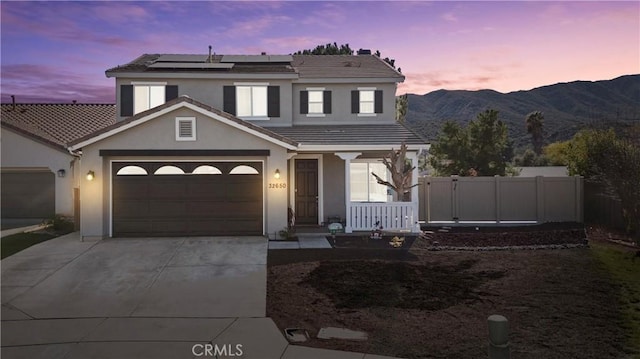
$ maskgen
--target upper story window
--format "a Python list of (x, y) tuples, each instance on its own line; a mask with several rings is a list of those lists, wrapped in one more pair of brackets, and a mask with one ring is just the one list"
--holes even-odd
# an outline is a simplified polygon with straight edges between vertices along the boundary
[(310, 117), (317, 116), (321, 117), (327, 114), (331, 113), (331, 91), (327, 91), (323, 88), (307, 88), (306, 90), (300, 92), (300, 114), (306, 114)]
[(376, 116), (376, 114), (383, 112), (383, 95), (382, 90), (378, 90), (375, 88), (360, 88), (351, 92), (351, 113), (358, 114), (358, 116)]
[(163, 82), (132, 82), (130, 85), (120, 85), (120, 116), (125, 117), (132, 116), (139, 113), (163, 104), (178, 97), (178, 85), (167, 85)]
[(146, 84), (134, 85), (134, 114), (140, 113), (149, 109), (160, 105), (165, 102), (165, 83), (156, 85), (154, 84)]
[(237, 111), (236, 115), (240, 117), (267, 117), (267, 85), (256, 85), (254, 86), (236, 86), (236, 101)]
[(267, 120), (273, 117), (280, 117), (280, 95), (279, 86), (271, 86), (267, 83), (234, 83), (234, 86), (224, 86), (223, 93), (223, 110), (228, 113), (235, 115), (241, 118), (256, 120)]

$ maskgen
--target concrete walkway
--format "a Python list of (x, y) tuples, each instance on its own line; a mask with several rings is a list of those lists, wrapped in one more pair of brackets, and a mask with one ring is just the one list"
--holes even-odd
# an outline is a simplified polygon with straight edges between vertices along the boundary
[(323, 249), (332, 248), (332, 247), (327, 240), (325, 234), (298, 234), (298, 241), (269, 241), (268, 249)]
[(95, 242), (82, 242), (76, 232), (39, 244), (2, 260), (1, 358), (192, 358), (213, 357), (217, 350), (218, 358), (354, 358), (365, 359), (384, 358), (379, 356), (327, 350), (290, 345), (271, 319), (266, 317), (266, 268), (267, 240), (261, 237), (241, 237), (112, 239)]

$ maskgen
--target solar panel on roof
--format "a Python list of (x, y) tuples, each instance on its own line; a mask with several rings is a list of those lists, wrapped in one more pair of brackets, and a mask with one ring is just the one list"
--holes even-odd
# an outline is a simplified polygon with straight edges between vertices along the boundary
[(187, 63), (206, 62), (208, 58), (208, 55), (190, 54), (162, 54), (155, 62), (172, 62)]
[(190, 63), (168, 62), (157, 62), (147, 66), (150, 68), (172, 68), (195, 69), (230, 69), (235, 65), (232, 63)]
[(230, 62), (241, 63), (288, 63), (293, 61), (293, 57), (290, 55), (223, 55), (221, 61), (221, 62), (226, 63)]

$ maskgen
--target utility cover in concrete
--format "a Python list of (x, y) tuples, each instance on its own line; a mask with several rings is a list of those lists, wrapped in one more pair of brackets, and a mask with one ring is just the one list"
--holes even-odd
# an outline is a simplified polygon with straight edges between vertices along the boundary
[(367, 340), (367, 333), (343, 328), (330, 327), (320, 328), (320, 330), (318, 333), (317, 338), (324, 339), (336, 339), (359, 340)]
[(292, 342), (305, 342), (308, 340), (309, 336), (306, 330), (305, 329), (295, 328), (286, 328), (285, 330), (285, 334), (288, 340)]

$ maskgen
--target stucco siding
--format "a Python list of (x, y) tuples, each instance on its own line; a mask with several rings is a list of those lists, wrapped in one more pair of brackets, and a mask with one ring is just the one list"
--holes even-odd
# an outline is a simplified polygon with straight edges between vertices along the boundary
[[(341, 125), (354, 124), (358, 125), (370, 123), (381, 124), (395, 122), (395, 101), (396, 85), (383, 83), (373, 84), (302, 84), (296, 83), (293, 87), (293, 125)], [(360, 87), (373, 88), (383, 91), (383, 113), (364, 117), (351, 113), (351, 91), (358, 89)], [(331, 113), (320, 117), (300, 113), (300, 92), (309, 88), (323, 88), (327, 91), (332, 91), (332, 100)]]
[[(55, 180), (55, 212), (67, 216), (73, 216), (73, 173), (72, 162), (75, 158), (67, 153), (29, 138), (3, 127), (1, 131), (1, 164), (3, 169), (12, 168), (12, 169), (47, 168), (56, 175)], [(65, 170), (65, 177), (57, 177), (57, 171), (61, 169)]]
[(223, 111), (223, 87), (241, 83), (263, 83), (273, 86), (280, 86), (280, 117), (275, 117), (268, 120), (251, 121), (256, 124), (264, 127), (275, 126), (290, 126), (292, 122), (292, 85), (290, 80), (271, 80), (259, 79), (253, 80), (249, 79), (237, 80), (205, 79), (133, 79), (129, 78), (125, 79), (120, 78), (116, 80), (117, 115), (119, 120), (124, 119), (120, 115), (120, 85), (129, 85), (135, 82), (166, 82), (167, 85), (178, 85), (178, 96), (188, 96), (198, 101)]
[[(82, 208), (81, 226), (83, 237), (105, 237), (110, 235), (111, 171), (111, 162), (119, 160), (136, 161), (156, 161), (160, 160), (177, 161), (262, 161), (264, 165), (264, 174), (265, 232), (272, 233), (285, 227), (287, 222), (287, 189), (268, 185), (275, 183), (286, 183), (288, 176), (281, 176), (279, 180), (274, 178), (275, 170), (286, 171), (287, 165), (287, 150), (278, 145), (235, 128), (209, 117), (186, 108), (181, 108), (85, 147), (82, 151), (81, 174), (93, 170), (96, 174), (95, 180), (90, 182), (83, 179), (81, 188)], [(234, 157), (222, 157), (218, 156), (200, 157), (177, 156), (173, 157), (107, 157), (99, 155), (99, 150), (117, 150), (239, 150), (270, 150), (270, 156)], [(175, 117), (196, 117), (196, 141), (176, 141), (175, 130)]]

